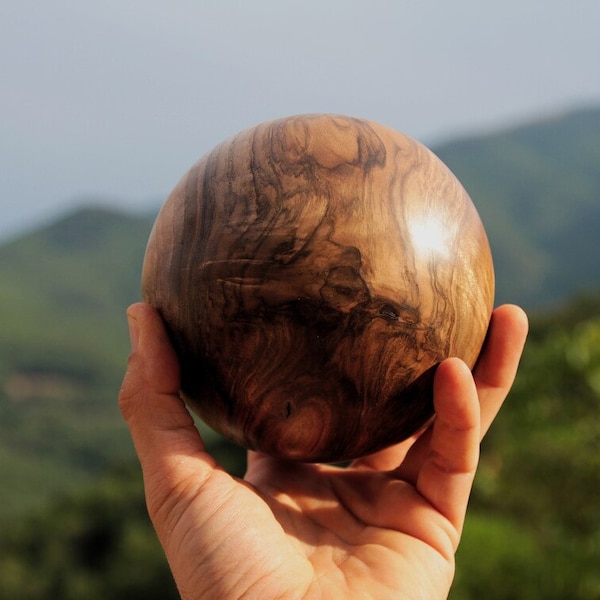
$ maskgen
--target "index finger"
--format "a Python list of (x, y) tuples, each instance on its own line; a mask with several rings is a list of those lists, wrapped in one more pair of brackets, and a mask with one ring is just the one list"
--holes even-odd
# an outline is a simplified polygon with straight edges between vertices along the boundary
[(528, 321), (525, 312), (516, 305), (503, 305), (495, 310), (492, 316), (489, 332), (473, 372), (481, 407), (481, 438), (485, 435), (501, 407), (514, 382), (528, 332)]

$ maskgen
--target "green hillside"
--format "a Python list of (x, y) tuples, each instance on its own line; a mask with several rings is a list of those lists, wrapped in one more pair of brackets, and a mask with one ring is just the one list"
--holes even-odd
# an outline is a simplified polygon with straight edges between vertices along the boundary
[(497, 268), (499, 301), (515, 301), (529, 308), (548, 307), (581, 290), (600, 287), (600, 254), (597, 233), (600, 223), (600, 108), (574, 112), (487, 136), (461, 140), (438, 147), (435, 151), (464, 184), (479, 210), (489, 235)]
[[(600, 490), (600, 427), (597, 414), (600, 407), (600, 299), (592, 294), (562, 312), (549, 311), (586, 290), (600, 290), (600, 252), (596, 234), (600, 224), (600, 110), (585, 110), (491, 135), (457, 141), (434, 149), (463, 182), (481, 213), (491, 241), (496, 264), (498, 301), (514, 301), (538, 316), (515, 391), (487, 443), (462, 552), (465, 565), (457, 581), (454, 598), (515, 598), (514, 589), (530, 590), (522, 598), (599, 598), (600, 582), (592, 565), (598, 565), (600, 518), (595, 497)], [(29, 570), (61, 553), (77, 555), (79, 542), (59, 526), (69, 513), (84, 537), (91, 510), (111, 515), (108, 504), (134, 502), (130, 528), (110, 517), (111, 527), (138, 551), (152, 538), (141, 515), (143, 506), (138, 487), (130, 485), (134, 453), (115, 401), (129, 351), (124, 309), (139, 298), (139, 279), (145, 245), (155, 215), (134, 215), (87, 206), (0, 247), (0, 528), (8, 533), (0, 545), (0, 597), (13, 597), (22, 582), (31, 579)], [(242, 469), (241, 454), (205, 430), (210, 444), (231, 469)], [(98, 597), (117, 597), (104, 571), (93, 572), (85, 584), (96, 588)], [(507, 595), (490, 595), (489, 580), (506, 581)], [(552, 563), (553, 577), (546, 582), (540, 555)], [(76, 570), (65, 557), (64, 570), (52, 575), (64, 582), (67, 570)], [(14, 588), (2, 588), (7, 572), (13, 573)], [(44, 598), (43, 581), (36, 592), (18, 597)], [(155, 547), (148, 555), (151, 563), (162, 560)], [(553, 588), (557, 594), (536, 595), (532, 590)], [(155, 569), (156, 577), (168, 577), (167, 570)], [(133, 597), (157, 598), (146, 591)], [(481, 546), (487, 549), (486, 561), (481, 562)], [(83, 596), (96, 597), (89, 588)]]
[(0, 466), (0, 479), (3, 483), (0, 520), (41, 505), (54, 493), (93, 477), (108, 464), (132, 454), (114, 401), (127, 355), (128, 340), (123, 308), (139, 297), (138, 275), (144, 250), (143, 239), (149, 234), (150, 220), (89, 208), (0, 247)]

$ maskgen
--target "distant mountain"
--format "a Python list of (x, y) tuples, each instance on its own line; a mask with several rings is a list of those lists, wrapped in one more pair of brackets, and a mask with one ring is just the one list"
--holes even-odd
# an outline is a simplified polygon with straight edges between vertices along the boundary
[(600, 287), (600, 245), (598, 237), (600, 226), (600, 107), (572, 112), (498, 133), (456, 141), (433, 149), (465, 186), (479, 210), (489, 235), (496, 263), (498, 300), (517, 302), (530, 309), (550, 306), (581, 290)]
[[(0, 247), (0, 477), (1, 485), (0, 521), (40, 506), (47, 498), (92, 477), (110, 465), (134, 454), (116, 404), (117, 394), (129, 350), (124, 312), (127, 305), (139, 298), (140, 271), (146, 242), (155, 215), (137, 216), (94, 207), (86, 207)], [(600, 221), (600, 109), (581, 111), (491, 135), (456, 141), (434, 149), (462, 181), (480, 211), (491, 240), (496, 265), (498, 302), (515, 301), (532, 310), (558, 303), (587, 288), (600, 288), (600, 251), (598, 240)]]
[[(8, 362), (23, 361), (33, 370), (45, 370), (44, 361), (50, 363), (59, 362), (66, 348), (76, 349), (83, 358), (89, 354), (89, 363), (94, 363), (92, 352), (96, 351), (103, 357), (120, 348), (114, 336), (116, 318), (123, 319), (124, 306), (139, 298), (140, 271), (145, 244), (153, 219), (114, 212), (100, 208), (85, 207), (45, 227), (0, 247), (0, 297), (2, 332), (0, 348), (10, 347), (12, 352)], [(44, 357), (36, 362), (31, 356), (32, 342), (36, 343)], [(28, 345), (22, 359), (16, 349)]]

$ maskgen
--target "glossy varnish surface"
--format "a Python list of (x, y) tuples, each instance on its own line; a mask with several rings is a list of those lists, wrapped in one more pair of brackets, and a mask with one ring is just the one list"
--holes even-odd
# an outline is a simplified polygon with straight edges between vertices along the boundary
[(143, 298), (159, 308), (167, 324), (182, 364), (182, 395), (207, 423), (242, 445), (283, 457), (304, 460), (335, 461), (364, 455), (410, 436), (432, 417), (431, 379), (435, 366), (447, 356), (460, 356), (472, 367), (481, 348), (492, 309), (494, 289), (493, 267), (486, 234), (473, 204), (455, 177), (428, 149), (402, 134), (368, 121), (332, 115), (304, 115), (261, 124), (226, 141), (196, 164), (178, 184), (159, 214), (148, 244), (143, 273)]

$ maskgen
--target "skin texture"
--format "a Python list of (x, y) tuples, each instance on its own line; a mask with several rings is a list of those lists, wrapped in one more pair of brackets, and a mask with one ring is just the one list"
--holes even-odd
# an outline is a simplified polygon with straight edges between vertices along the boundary
[(120, 407), (128, 424), (143, 471), (148, 510), (183, 600), (210, 599), (395, 598), (426, 599), (447, 598), (454, 574), (454, 558), (461, 534), (469, 496), (478, 461), (480, 441), (500, 408), (514, 380), (527, 332), (527, 318), (518, 307), (507, 305), (494, 310), (487, 339), (473, 373), (457, 358), (446, 359), (437, 370), (434, 382), (435, 420), (421, 435), (358, 460), (345, 469), (323, 464), (288, 463), (251, 451), (248, 456), (248, 471), (243, 481), (229, 476), (208, 453), (179, 393), (179, 365), (158, 312), (142, 302), (128, 309), (132, 351), (120, 395)]

